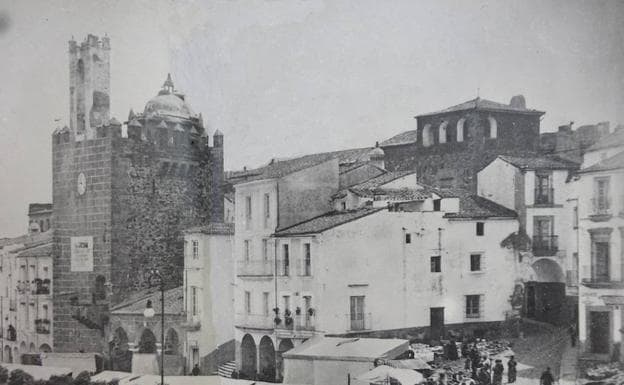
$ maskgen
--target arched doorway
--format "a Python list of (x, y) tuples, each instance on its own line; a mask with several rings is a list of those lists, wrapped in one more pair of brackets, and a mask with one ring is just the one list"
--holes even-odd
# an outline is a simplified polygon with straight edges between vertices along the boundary
[(175, 355), (179, 354), (179, 340), (177, 332), (172, 328), (171, 328), (166, 332), (165, 343), (165, 354), (171, 355)]
[(259, 347), (259, 368), (260, 380), (265, 381), (274, 381), (276, 378), (276, 357), (275, 350), (273, 342), (269, 336), (263, 336), (260, 342)]
[(290, 339), (284, 339), (280, 341), (277, 354), (276, 360), (276, 364), (278, 375), (278, 380), (283, 380), (283, 359), (282, 354), (295, 347)]
[(256, 346), (252, 336), (246, 333), (241, 342), (241, 374), (246, 378), (251, 379), (255, 379), (257, 371), (256, 362), (257, 359)]
[(540, 282), (558, 282), (565, 283), (565, 276), (562, 269), (558, 263), (548, 258), (541, 258), (532, 264), (532, 268), (535, 274), (535, 281)]
[(48, 353), (52, 351), (51, 347), (47, 344), (43, 344), (39, 347), (39, 351), (44, 353)]
[(3, 361), (6, 363), (13, 363), (11, 348), (8, 345), (4, 347), (3, 357)]
[(109, 344), (111, 359), (113, 370), (120, 371), (130, 372), (132, 363), (132, 353), (129, 349), (128, 342), (129, 342), (127, 334), (123, 328), (119, 327), (114, 331), (113, 338)]
[(29, 347), (29, 353), (35, 353), (36, 351), (36, 345), (33, 343), (31, 343)]
[(139, 346), (138, 353), (156, 353), (157, 351), (156, 338), (154, 334), (151, 330), (146, 328), (142, 333), (139, 342)]
[(21, 362), (20, 357), (20, 353), (17, 346), (16, 345), (13, 349), (12, 362), (20, 364)]

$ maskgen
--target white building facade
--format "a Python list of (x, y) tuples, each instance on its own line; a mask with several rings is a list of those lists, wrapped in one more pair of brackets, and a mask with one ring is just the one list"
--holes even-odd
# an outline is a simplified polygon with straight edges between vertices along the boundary
[(605, 137), (587, 152), (577, 183), (579, 210), (579, 255), (580, 275), (579, 304), (579, 337), (583, 354), (598, 359), (609, 359), (619, 356), (621, 361), (624, 356), (622, 344), (624, 309), (624, 147), (624, 130), (619, 130)]

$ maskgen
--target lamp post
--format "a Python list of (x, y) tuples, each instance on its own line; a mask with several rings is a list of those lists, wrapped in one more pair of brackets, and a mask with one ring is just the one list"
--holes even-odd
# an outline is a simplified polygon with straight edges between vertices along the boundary
[[(160, 371), (161, 381), (161, 385), (165, 385), (164, 380), (164, 364), (165, 342), (165, 320), (164, 316), (165, 312), (165, 289), (164, 280), (162, 276), (158, 270), (150, 270), (148, 278), (148, 284), (151, 288), (152, 282), (155, 277), (158, 281), (159, 289), (161, 293), (161, 360)], [(153, 309), (151, 300), (148, 300), (143, 314), (146, 318), (150, 319), (155, 316), (155, 310)]]

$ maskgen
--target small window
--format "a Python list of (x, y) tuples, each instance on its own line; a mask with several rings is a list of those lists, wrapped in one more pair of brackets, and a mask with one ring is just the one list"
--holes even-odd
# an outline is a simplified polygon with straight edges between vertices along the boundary
[(479, 236), (483, 236), (484, 234), (484, 222), (477, 222), (476, 225), (476, 235)]
[(192, 253), (193, 259), (197, 259), (199, 254), (198, 251), (199, 251), (198, 242), (197, 240), (193, 240), (192, 243)]
[(263, 292), (263, 315), (265, 316), (269, 316), (269, 307), (270, 307), (269, 303), (269, 299), (270, 293), (268, 292)]
[(433, 200), (433, 211), (440, 211), (441, 209), (441, 199), (437, 199)]
[(341, 204), (342, 210), (346, 210), (346, 202), (341, 202)]
[(431, 272), (433, 273), (437, 273), (441, 272), (441, 256), (432, 256), (431, 259)]
[(198, 306), (197, 287), (192, 286), (194, 287), (191, 287), (191, 307), (192, 315), (197, 315), (198, 310)]
[(244, 243), (244, 260), (245, 262), (249, 262), (250, 260), (250, 242), (249, 240), (245, 240)]
[(578, 214), (578, 206), (575, 206), (573, 209), (573, 228), (576, 229), (578, 228), (578, 223), (579, 219)]
[(281, 247), (283, 247), (283, 272), (282, 270), (283, 276), (289, 276), (290, 269), (289, 258), (289, 244), (285, 244)]
[(311, 276), (311, 244), (309, 243), (305, 243), (304, 246), (304, 276)]
[(263, 246), (262, 254), (263, 260), (266, 261), (268, 260), (268, 241), (267, 239), (263, 239), (262, 242), (262, 248)]
[(244, 300), (245, 310), (246, 314), (251, 314), (251, 294), (249, 291), (245, 291), (244, 296), (245, 294)]
[(481, 271), (482, 267), (481, 254), (471, 254), (470, 257), (470, 271), (472, 272), (476, 272)]
[(480, 310), (481, 300), (480, 295), (467, 295), (466, 298), (466, 317), (469, 318), (479, 318), (480, 316)]
[(267, 192), (267, 194), (264, 194), (264, 210), (265, 218), (270, 218), (270, 196)]
[(406, 244), (410, 244), (411, 242), (411, 233), (406, 233), (405, 236), (405, 242)]

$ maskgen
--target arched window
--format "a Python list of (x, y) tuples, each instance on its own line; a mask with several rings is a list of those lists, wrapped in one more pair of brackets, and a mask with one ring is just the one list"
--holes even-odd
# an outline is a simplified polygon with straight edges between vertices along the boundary
[(495, 119), (493, 117), (489, 116), (488, 118), (489, 126), (489, 135), (486, 135), (490, 138), (497, 138), (497, 123)]
[(82, 59), (79, 59), (77, 63), (77, 71), (79, 78), (80, 82), (84, 81), (85, 76), (84, 63)]
[(433, 140), (433, 135), (430, 124), (426, 124), (423, 129), (422, 135), (423, 137), (423, 146), (427, 147), (432, 145), (434, 141)]
[(439, 143), (446, 143), (447, 141), (447, 129), (448, 123), (447, 121), (444, 121), (440, 124), (439, 129)]
[(465, 118), (462, 118), (458, 120), (456, 128), (457, 128), (457, 142), (463, 142), (464, 140), (464, 133)]

